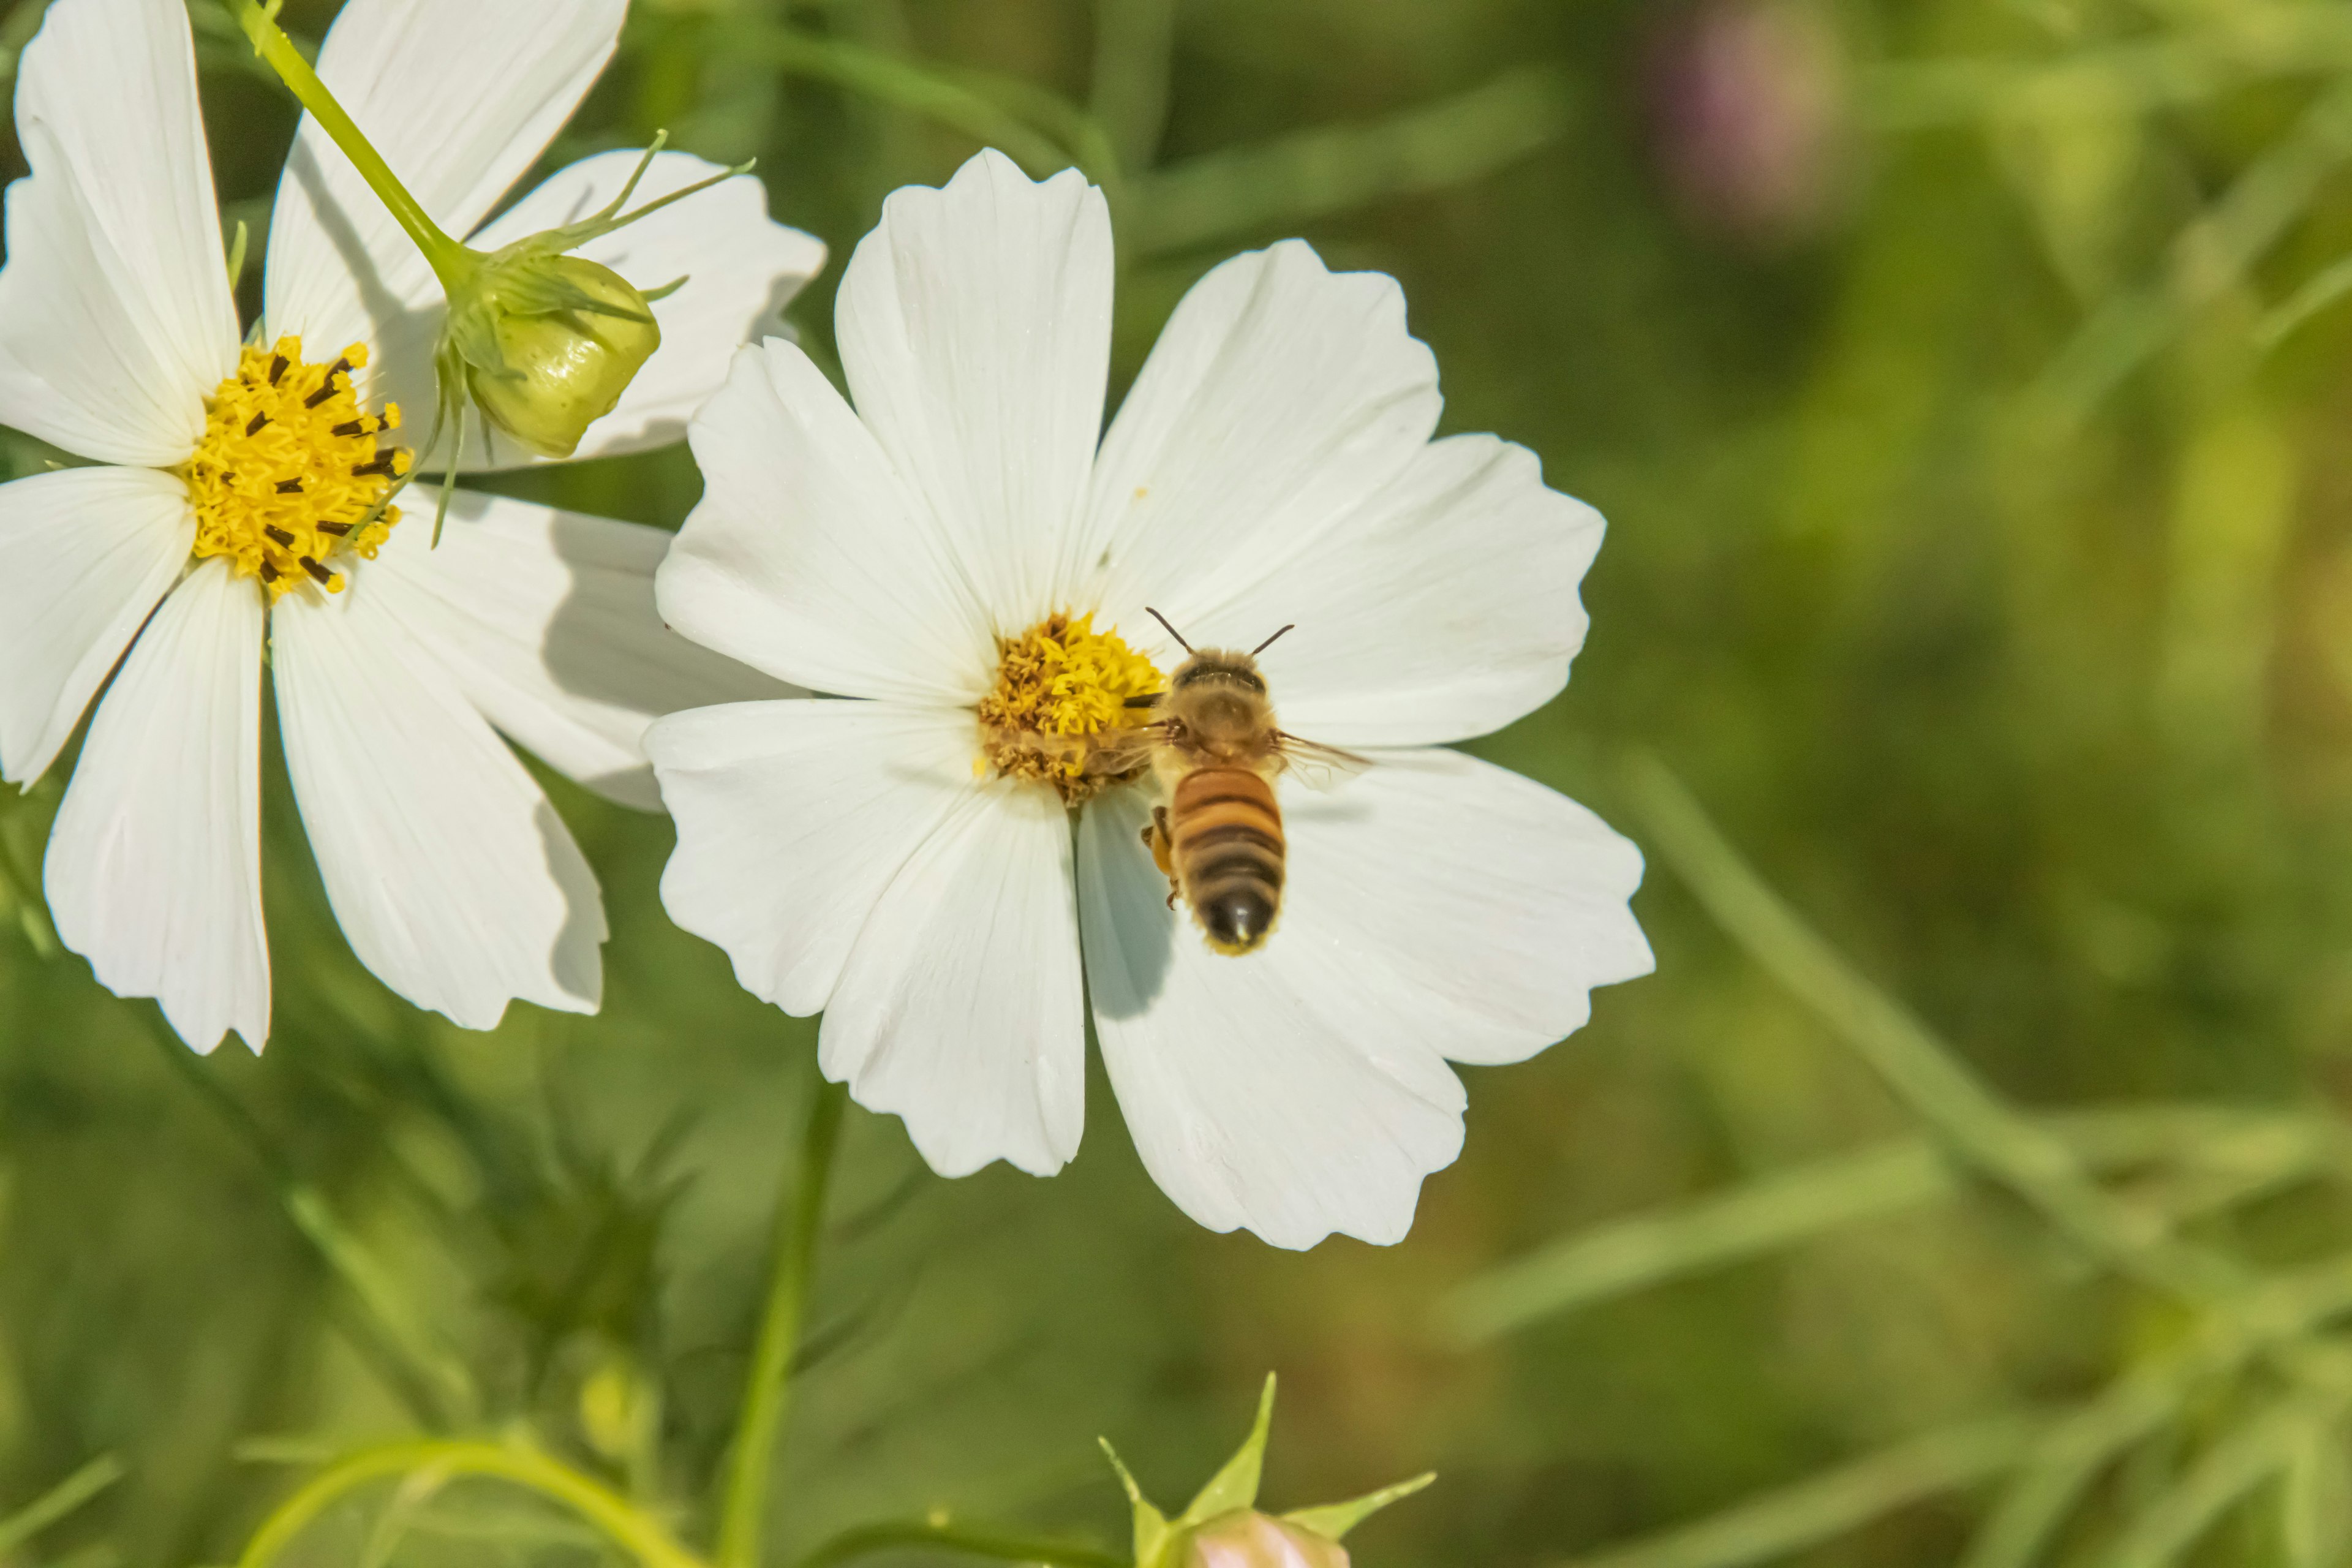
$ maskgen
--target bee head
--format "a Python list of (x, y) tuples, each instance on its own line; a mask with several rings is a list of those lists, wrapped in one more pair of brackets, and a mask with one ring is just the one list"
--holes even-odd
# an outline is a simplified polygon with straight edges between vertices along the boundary
[(1199, 694), (1223, 686), (1264, 697), (1267, 687), (1253, 656), (1244, 653), (1207, 648), (1194, 654), (1176, 668), (1170, 680), (1171, 692)]

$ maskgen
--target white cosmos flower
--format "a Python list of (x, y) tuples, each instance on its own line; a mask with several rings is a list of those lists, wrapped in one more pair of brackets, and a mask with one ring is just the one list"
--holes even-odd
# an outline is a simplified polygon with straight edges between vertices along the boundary
[[(242, 353), (198, 108), (188, 18), (182, 0), (58, 0), (22, 59), (16, 110), (32, 175), (10, 188), (0, 296), (0, 420), (96, 462), (0, 486), (0, 775), (29, 784), (51, 764), (110, 674), (49, 843), (44, 881), (59, 933), (118, 994), (154, 996), (184, 1040), (207, 1050), (230, 1028), (258, 1049), (269, 1029), (269, 968), (259, 892), (257, 774), (265, 637), (291, 781), (333, 910), (360, 958), (397, 992), (467, 1026), (489, 1027), (513, 997), (576, 1012), (598, 1005), (604, 922), (595, 881), (564, 827), (499, 731), (614, 799), (658, 808), (638, 742), (652, 715), (689, 703), (784, 689), (664, 631), (651, 599), (661, 532), (487, 495), (457, 494), (441, 548), (428, 550), (436, 493), (420, 485), (403, 495), (410, 521), (351, 529), (404, 459), (378, 455), (389, 401), (428, 414), (438, 292), (430, 271), (341, 155), (307, 118), (279, 187), (267, 252), (264, 319)], [(452, 234), (471, 232), (562, 125), (613, 50), (625, 0), (350, 0), (325, 42), (319, 72), (432, 215)], [(583, 458), (673, 439), (751, 328), (823, 264), (819, 242), (768, 220), (760, 184), (738, 178), (600, 241), (586, 253), (649, 286), (692, 275), (658, 310), (666, 342), (615, 410), (588, 432)], [(606, 201), (634, 161), (611, 153), (564, 169), (480, 232), (489, 247)], [(646, 180), (655, 195), (714, 172), (697, 159), (664, 154)]]
[[(1407, 332), (1402, 292), (1386, 276), (1332, 273), (1300, 242), (1236, 258), (1204, 277), (1180, 306), (1098, 451), (1111, 327), (1112, 244), (1104, 198), (1074, 172), (1034, 184), (1001, 155), (982, 153), (943, 188), (898, 191), (848, 266), (835, 310), (854, 410), (791, 342), (747, 348), (689, 434), (708, 487), (656, 579), (664, 617), (688, 636), (782, 679), (842, 697), (735, 704), (662, 719), (646, 742), (680, 835), (662, 888), (674, 920), (726, 948), (744, 985), (794, 1015), (823, 1011), (821, 1066), (868, 1108), (898, 1114), (934, 1168), (956, 1175), (998, 1159), (1049, 1174), (1076, 1153), (1083, 1120), (1086, 993), (1112, 1083), (1146, 1165), (1201, 1224), (1302, 1248), (1336, 1231), (1386, 1243), (1407, 1232), (1422, 1179), (1459, 1152), (1465, 1095), (1448, 1064), (1520, 1061), (1585, 1023), (1590, 987), (1647, 973), (1652, 955), (1626, 905), (1642, 871), (1638, 851), (1571, 800), (1442, 745), (1500, 727), (1559, 692), (1586, 626), (1576, 591), (1603, 531), (1591, 509), (1544, 488), (1534, 456), (1487, 436), (1431, 440), (1440, 406), (1433, 356)], [(1249, 647), (1290, 622), (1263, 668), (1286, 731), (1369, 753), (1374, 765), (1328, 795), (1281, 784), (1290, 861), (1281, 920), (1261, 951), (1237, 958), (1210, 952), (1139, 837), (1157, 794), (1146, 780), (1085, 803), (1075, 836), (1057, 789), (986, 766), (975, 707), (998, 692), (1003, 652), (1036, 652), (1041, 622), (1091, 616), (1064, 644), (1111, 663), (1131, 644), (1167, 673), (1181, 656), (1146, 605), (1205, 646)]]

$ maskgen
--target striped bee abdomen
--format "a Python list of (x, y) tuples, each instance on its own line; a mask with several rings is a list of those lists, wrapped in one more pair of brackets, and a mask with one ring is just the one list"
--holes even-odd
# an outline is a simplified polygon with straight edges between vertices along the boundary
[(1179, 887), (1217, 952), (1232, 954), (1248, 953), (1263, 943), (1278, 913), (1284, 879), (1285, 841), (1280, 813), (1271, 784), (1253, 771), (1238, 768), (1206, 768), (1185, 774), (1175, 785), (1169, 811), (1169, 854)]

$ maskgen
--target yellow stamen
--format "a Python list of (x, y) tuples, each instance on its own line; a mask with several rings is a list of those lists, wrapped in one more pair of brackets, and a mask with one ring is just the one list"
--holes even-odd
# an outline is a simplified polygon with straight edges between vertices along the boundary
[(396, 507), (379, 508), (414, 462), (407, 448), (381, 447), (377, 437), (401, 425), (398, 405), (388, 403), (380, 416), (364, 413), (356, 400), (352, 374), (368, 363), (365, 345), (352, 344), (332, 365), (304, 363), (299, 338), (287, 335), (269, 349), (245, 347), (235, 376), (224, 381), (209, 401), (205, 433), (196, 452), (183, 468), (198, 523), (194, 556), (229, 558), (238, 575), (260, 579), (273, 603), (306, 577), (332, 594), (342, 590), (345, 577), (324, 563), (341, 551), (371, 560), (401, 516)]
[(1128, 698), (1160, 692), (1163, 678), (1148, 658), (1132, 649), (1113, 631), (1095, 632), (1091, 614), (1075, 616), (1055, 615), (1014, 637), (999, 637), (1000, 665), (996, 687), (979, 705), (985, 765), (1003, 776), (1051, 783), (1073, 805), (1109, 785), (1139, 775), (1140, 765), (1106, 771), (1098, 764), (1139, 721), (1149, 721), (1149, 710), (1126, 708)]

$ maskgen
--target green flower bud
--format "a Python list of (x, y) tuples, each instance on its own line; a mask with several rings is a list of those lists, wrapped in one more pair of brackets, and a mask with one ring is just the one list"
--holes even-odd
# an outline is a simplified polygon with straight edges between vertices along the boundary
[(525, 448), (542, 457), (561, 458), (572, 455), (589, 424), (611, 411), (661, 340), (645, 296), (611, 269), (574, 255), (517, 257), (486, 268), (462, 308), (477, 316), (463, 331), (478, 343), (487, 335), (488, 351), (464, 356), (467, 392), (488, 423)]
[(1339, 1541), (1361, 1520), (1428, 1485), (1435, 1478), (1428, 1473), (1350, 1500), (1269, 1516), (1255, 1509), (1276, 1385), (1268, 1376), (1252, 1430), (1242, 1445), (1181, 1513), (1171, 1518), (1147, 1500), (1106, 1439), (1104, 1447), (1127, 1492), (1132, 1509), (1135, 1568), (1349, 1568), (1349, 1557)]
[(1349, 1552), (1337, 1542), (1325, 1538), (1298, 1524), (1248, 1510), (1237, 1510), (1210, 1520), (1193, 1531), (1184, 1543), (1180, 1560), (1182, 1568), (1349, 1568)]

